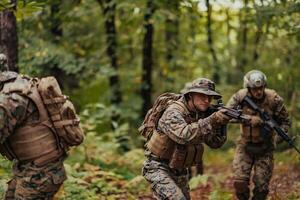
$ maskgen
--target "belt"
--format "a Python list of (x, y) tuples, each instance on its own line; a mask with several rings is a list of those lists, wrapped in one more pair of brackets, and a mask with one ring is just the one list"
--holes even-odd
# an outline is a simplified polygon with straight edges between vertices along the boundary
[(163, 159), (156, 157), (150, 155), (148, 158), (150, 159), (148, 160), (153, 160), (164, 164), (169, 165), (169, 160), (165, 159)]

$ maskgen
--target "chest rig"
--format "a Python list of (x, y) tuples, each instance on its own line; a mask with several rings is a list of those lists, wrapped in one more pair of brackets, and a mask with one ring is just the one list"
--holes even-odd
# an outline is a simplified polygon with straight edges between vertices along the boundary
[[(250, 124), (241, 124), (240, 126), (242, 139), (242, 143), (273, 143), (274, 135), (273, 131), (271, 131), (267, 129), (262, 125), (251, 126)], [(274, 116), (274, 105), (273, 101), (276, 94), (275, 91), (269, 89), (265, 89), (265, 95), (263, 99), (255, 102), (258, 107), (263, 111), (267, 112), (270, 116)], [(259, 114), (243, 101), (242, 100), (241, 106), (243, 113), (244, 114), (254, 116), (258, 116), (259, 118)]]

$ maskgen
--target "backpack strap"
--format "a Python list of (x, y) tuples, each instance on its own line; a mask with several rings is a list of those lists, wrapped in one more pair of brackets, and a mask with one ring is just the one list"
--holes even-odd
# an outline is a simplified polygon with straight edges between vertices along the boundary
[(54, 126), (57, 128), (62, 128), (63, 126), (72, 125), (77, 125), (81, 122), (80, 121), (79, 119), (70, 119), (68, 120), (62, 120), (55, 122), (54, 121)]
[(54, 97), (50, 99), (44, 99), (44, 104), (48, 105), (49, 104), (64, 103), (65, 103), (68, 98), (66, 95), (64, 95), (60, 97)]
[(47, 111), (39, 93), (37, 88), (39, 80), (37, 79), (31, 79), (31, 89), (29, 94), (28, 95), (28, 96), (35, 104), (38, 109), (39, 113), (39, 116), (40, 122), (49, 121), (50, 119)]
[(37, 89), (37, 85), (39, 81), (39, 80), (35, 78), (33, 79), (29, 79), (28, 77), (24, 77), (20, 75), (12, 82), (6, 83), (1, 91), (5, 94), (10, 94), (15, 92), (21, 94), (21, 95), (29, 98), (33, 101), (37, 108), (39, 112), (39, 116), (40, 122), (46, 121), (49, 120), (48, 114), (40, 95)]

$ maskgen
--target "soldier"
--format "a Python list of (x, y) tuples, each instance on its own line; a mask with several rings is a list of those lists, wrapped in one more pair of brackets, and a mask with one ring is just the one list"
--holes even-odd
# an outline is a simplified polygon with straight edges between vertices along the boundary
[(257, 200), (262, 200), (266, 199), (269, 191), (269, 183), (271, 179), (274, 164), (273, 159), (273, 153), (276, 143), (280, 142), (283, 140), (270, 130), (265, 129), (259, 116), (260, 115), (242, 100), (247, 96), (257, 104), (257, 106), (261, 109), (273, 117), (282, 128), (287, 131), (290, 125), (287, 110), (283, 103), (283, 99), (273, 90), (266, 88), (267, 84), (265, 74), (257, 70), (251, 70), (244, 77), (244, 89), (242, 89), (233, 95), (227, 104), (228, 107), (235, 108), (241, 108), (243, 113), (251, 119), (249, 124), (241, 124), (241, 135), (238, 140), (233, 162), (234, 182), (234, 186), (236, 197), (240, 200), (248, 200), (250, 196), (249, 182), (252, 169), (254, 169), (252, 180), (254, 184), (253, 196), (252, 199)]
[(39, 95), (34, 95), (34, 81), (28, 77), (20, 75), (11, 71), (7, 71), (6, 56), (0, 53), (0, 62), (1, 66), (0, 79), (1, 88), (0, 91), (0, 150), (1, 154), (13, 162), (13, 177), (8, 183), (8, 187), (5, 196), (5, 200), (38, 199), (43, 199), (48, 200), (52, 199), (55, 194), (66, 179), (66, 175), (63, 162), (66, 156), (66, 152), (62, 148), (58, 141), (57, 137), (54, 133), (49, 118), (41, 100)]
[(190, 199), (188, 180), (188, 168), (202, 163), (203, 146), (202, 142), (213, 148), (218, 148), (222, 146), (226, 140), (225, 125), (230, 119), (221, 110), (213, 113), (209, 112), (210, 105), (212, 98), (218, 99), (222, 96), (215, 91), (215, 85), (210, 79), (200, 78), (187, 85), (181, 92), (179, 99), (170, 103), (159, 119), (157, 125), (153, 131), (152, 135), (146, 144), (145, 154), (147, 158), (143, 165), (143, 175), (150, 184), (153, 191), (153, 194), (156, 199), (170, 199), (183, 200)]

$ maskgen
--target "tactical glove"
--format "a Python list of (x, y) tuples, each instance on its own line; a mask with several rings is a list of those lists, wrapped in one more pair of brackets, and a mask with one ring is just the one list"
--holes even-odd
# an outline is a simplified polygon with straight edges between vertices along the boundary
[(211, 124), (214, 125), (224, 125), (228, 123), (232, 118), (229, 116), (228, 116), (225, 114), (226, 110), (227, 109), (220, 109), (219, 111), (215, 112), (210, 116), (211, 120)]

